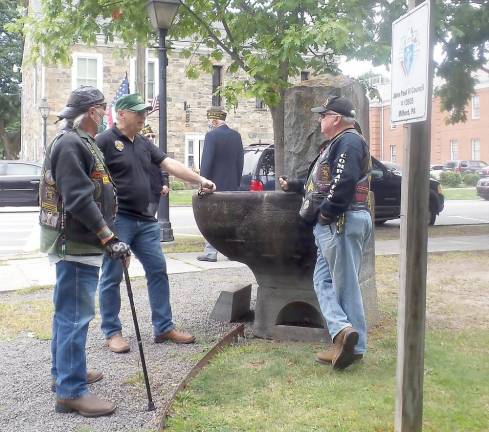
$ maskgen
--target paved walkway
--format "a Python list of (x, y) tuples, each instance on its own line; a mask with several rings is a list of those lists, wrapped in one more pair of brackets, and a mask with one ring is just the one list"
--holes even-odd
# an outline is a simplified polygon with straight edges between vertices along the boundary
[[(29, 288), (34, 286), (53, 285), (55, 280), (55, 268), (49, 264), (45, 256), (40, 254), (30, 257), (17, 256), (0, 262), (0, 292), (10, 291)], [(201, 262), (197, 260), (198, 252), (193, 253), (175, 253), (165, 254), (166, 258), (168, 273), (173, 274), (197, 272), (212, 269), (237, 268), (246, 266), (241, 263), (228, 260), (220, 254), (217, 263)], [(479, 235), (477, 236), (466, 236), (430, 238), (428, 244), (428, 252), (484, 250), (489, 250), (489, 235)], [(398, 240), (377, 240), (376, 245), (376, 255), (398, 255), (400, 246)], [(133, 256), (129, 272), (131, 277), (140, 277), (145, 275), (141, 264)]]

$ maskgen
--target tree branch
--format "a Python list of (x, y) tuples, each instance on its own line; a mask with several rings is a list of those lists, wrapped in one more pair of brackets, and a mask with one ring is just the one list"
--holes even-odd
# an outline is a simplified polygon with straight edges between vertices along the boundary
[(249, 70), (243, 60), (232, 50), (227, 47), (221, 39), (217, 37), (217, 36), (209, 25), (189, 7), (182, 1), (180, 2), (182, 6), (204, 27), (209, 37), (229, 55), (233, 60), (237, 62), (244, 71), (249, 72)]

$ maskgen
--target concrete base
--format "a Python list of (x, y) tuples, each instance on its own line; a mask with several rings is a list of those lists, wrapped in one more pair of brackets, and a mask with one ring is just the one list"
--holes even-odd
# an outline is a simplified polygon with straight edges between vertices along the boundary
[(250, 313), (251, 288), (251, 284), (248, 285), (232, 287), (226, 290), (221, 291), (218, 299), (211, 313), (210, 318), (217, 321), (228, 322), (233, 322), (237, 321)]

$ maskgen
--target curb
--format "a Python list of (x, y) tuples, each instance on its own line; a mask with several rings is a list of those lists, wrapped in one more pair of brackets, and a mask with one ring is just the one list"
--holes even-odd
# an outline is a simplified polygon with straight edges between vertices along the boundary
[(158, 431), (164, 431), (166, 427), (166, 423), (167, 419), (170, 415), (171, 408), (176, 397), (182, 390), (184, 390), (189, 383), (210, 361), (216, 355), (233, 342), (237, 341), (239, 337), (244, 337), (244, 332), (245, 324), (241, 322), (238, 326), (231, 330), (218, 341), (205, 355), (188, 373), (180, 383), (173, 393), (164, 410), (162, 416)]

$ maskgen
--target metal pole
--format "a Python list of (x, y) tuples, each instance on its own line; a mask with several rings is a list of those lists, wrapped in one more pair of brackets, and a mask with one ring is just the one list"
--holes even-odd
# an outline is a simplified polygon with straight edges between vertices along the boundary
[[(429, 204), (429, 169), (431, 138), (432, 83), (433, 66), (432, 57), (434, 19), (434, 0), (427, 0), (430, 10), (427, 96), (427, 121), (410, 124), (406, 130), (403, 168), (401, 204), (400, 288), (398, 306), (398, 348), (397, 357), (395, 427), (396, 432), (422, 432), (424, 359), (425, 337), (426, 294), (428, 208)], [(409, 11), (422, 2), (418, 0), (408, 0)]]
[(156, 409), (152, 397), (150, 385), (146, 366), (144, 354), (141, 337), (139, 329), (137, 317), (134, 303), (132, 290), (129, 276), (127, 267), (123, 258), (120, 263), (123, 267), (124, 276), (129, 300), (136, 334), (139, 350), (144, 379), (147, 393), (148, 403), (148, 411), (152, 411)]
[[(160, 70), (159, 79), (159, 147), (166, 155), (167, 151), (167, 106), (166, 83), (166, 78), (167, 58), (165, 38), (167, 33), (167, 29), (159, 28), (159, 66)], [(169, 196), (167, 195), (160, 198), (157, 216), (160, 229), (160, 240), (163, 242), (169, 242), (174, 240), (173, 232), (169, 218)]]
[(43, 144), (44, 154), (46, 150), (47, 140), (47, 117), (43, 116)]

